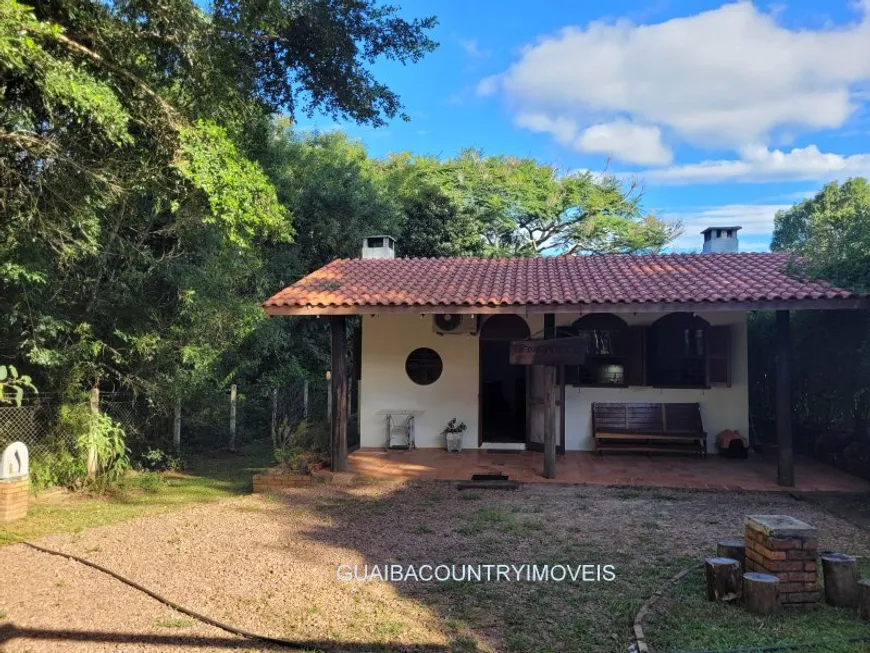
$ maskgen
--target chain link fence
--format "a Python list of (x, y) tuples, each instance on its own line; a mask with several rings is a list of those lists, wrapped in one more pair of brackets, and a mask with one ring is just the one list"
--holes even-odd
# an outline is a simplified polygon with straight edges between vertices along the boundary
[[(307, 383), (300, 380), (275, 390), (264, 385), (237, 389), (235, 446), (240, 447), (256, 440), (273, 440), (273, 415), (277, 425), (286, 422), (293, 429), (303, 418), (315, 423), (327, 421), (328, 389), (326, 381)], [(62, 419), (62, 410), (88, 411), (88, 400), (77, 403), (64, 403), (60, 396), (40, 395), (26, 398), (22, 406), (0, 406), (0, 452), (11, 442), (22, 441), (28, 448), (33, 464), (39, 464), (40, 460), (63, 453), (78, 455), (76, 442), (80, 434), (69, 424), (77, 422)], [(134, 462), (151, 449), (159, 449), (168, 453), (173, 451), (174, 409), (159, 407), (142, 395), (114, 392), (99, 394), (99, 410), (120, 424), (126, 434), (126, 443)], [(231, 399), (229, 391), (216, 390), (199, 393), (181, 404), (181, 452), (186, 457), (229, 447), (231, 440)]]
[(0, 452), (13, 441), (23, 441), (28, 448), (31, 458), (49, 455), (58, 450), (74, 451), (76, 434), (62, 426), (58, 419), (61, 403), (49, 395), (36, 399), (28, 399), (19, 406), (0, 406)]

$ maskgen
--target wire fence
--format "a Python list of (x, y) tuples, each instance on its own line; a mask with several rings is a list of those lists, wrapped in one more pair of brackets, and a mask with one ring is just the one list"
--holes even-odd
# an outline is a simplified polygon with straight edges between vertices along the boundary
[[(233, 423), (230, 391), (226, 390), (203, 391), (181, 403), (181, 452), (185, 457), (229, 447), (231, 440), (239, 447), (256, 440), (274, 440), (274, 426), (285, 422), (293, 429), (303, 418), (313, 422), (325, 422), (328, 418), (328, 386), (326, 381), (310, 382), (298, 380), (276, 389), (263, 385), (237, 388)], [(68, 402), (58, 396), (40, 395), (27, 398), (21, 406), (0, 406), (0, 452), (11, 442), (20, 441), (26, 445), (34, 462), (63, 452), (79, 455), (77, 440), (82, 434), (82, 421), (69, 418), (73, 414), (81, 414), (91, 410), (88, 401)], [(124, 430), (128, 449), (134, 462), (152, 448), (173, 453), (175, 413), (174, 407), (160, 406), (141, 394), (114, 392), (99, 394), (99, 410), (117, 422)], [(235, 423), (234, 437), (230, 430)]]

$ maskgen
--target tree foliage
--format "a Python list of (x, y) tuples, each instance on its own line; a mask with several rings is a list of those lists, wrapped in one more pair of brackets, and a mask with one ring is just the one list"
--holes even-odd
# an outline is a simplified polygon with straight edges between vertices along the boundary
[[(408, 198), (417, 204), (403, 209), (410, 223), (419, 222), (416, 211), (432, 212), (436, 225), (428, 225), (434, 253), (455, 253), (491, 256), (530, 256), (543, 254), (616, 253), (639, 253), (658, 252), (680, 233), (681, 225), (641, 213), (639, 188), (609, 175), (596, 175), (590, 172), (565, 172), (534, 159), (485, 155), (475, 150), (466, 150), (454, 158), (442, 161), (432, 157), (415, 157), (407, 153), (391, 157), (384, 165), (384, 173), (400, 197)], [(409, 235), (415, 251), (419, 251), (418, 235), (410, 231)], [(453, 203), (452, 215), (447, 216), (446, 201)], [(444, 245), (447, 238), (453, 245)]]
[(399, 236), (400, 254), (420, 256), (486, 256), (659, 251), (679, 229), (641, 211), (637, 189), (611, 176), (564, 172), (531, 159), (484, 155), (472, 149), (445, 160), (401, 154), (380, 161), (369, 157), (362, 145), (343, 134), (293, 131), (294, 118), (312, 111), (375, 126), (403, 114), (398, 96), (372, 75), (369, 63), (381, 59), (413, 64), (436, 46), (429, 36), (434, 18), (402, 19), (398, 9), (376, 0), (214, 0), (208, 8), (193, 0), (46, 0), (31, 8), (15, 0), (0, 2), (0, 353), (0, 362), (26, 366), (41, 389), (73, 396), (94, 385), (138, 390), (166, 415), (180, 398), (206, 413), (230, 383), (279, 385), (299, 376), (322, 378), (329, 350), (324, 320), (266, 320), (261, 300), (335, 258), (357, 256), (364, 236), (383, 232)]
[[(434, 47), (427, 34), (435, 19), (404, 20), (394, 8), (369, 0), (306, 3), (216, 1), (207, 11), (192, 0), (127, 0), (115, 2), (50, 0), (32, 8), (11, 0), (0, 4), (0, 207), (7, 218), (0, 227), (0, 356), (30, 362), (52, 390), (65, 391), (107, 381), (144, 391), (158, 400), (189, 394), (204, 386), (221, 387), (244, 367), (240, 351), (260, 332), (264, 317), (258, 303), (274, 289), (276, 261), (284, 260), (293, 234), (292, 211), (301, 205), (292, 186), (277, 191), (275, 183), (286, 181), (271, 164), (281, 143), (271, 141), (270, 115), (316, 110), (374, 125), (402, 113), (398, 96), (372, 76), (367, 65), (379, 57), (412, 63)], [(359, 196), (354, 196), (337, 215), (345, 220)], [(321, 260), (336, 241), (324, 238)], [(296, 269), (301, 272), (312, 263), (306, 259)]]
[[(791, 340), (792, 397), (797, 448), (812, 452), (857, 474), (868, 475), (870, 461), (870, 311), (861, 310), (795, 312), (792, 319)], [(794, 253), (793, 274), (824, 281), (858, 292), (870, 291), (870, 187), (865, 179), (856, 178), (842, 184), (830, 183), (814, 196), (776, 215), (772, 249)], [(774, 315), (758, 314), (750, 319), (750, 404), (756, 428), (772, 434), (774, 423), (775, 360), (772, 354), (775, 348)]]
[(855, 178), (840, 184), (833, 182), (827, 185), (816, 195), (776, 215), (772, 249), (790, 251), (801, 257), (800, 268), (808, 276), (825, 279), (844, 287), (863, 292), (870, 291), (870, 185), (865, 178)]

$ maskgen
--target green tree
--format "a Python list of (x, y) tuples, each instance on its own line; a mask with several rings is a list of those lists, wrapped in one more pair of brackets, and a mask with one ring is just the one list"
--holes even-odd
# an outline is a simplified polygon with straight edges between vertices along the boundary
[[(13, 0), (0, 3), (0, 204), (4, 219), (0, 227), (0, 358), (27, 359), (51, 390), (76, 389), (108, 378), (166, 400), (205, 386), (220, 388), (244, 366), (239, 349), (258, 337), (268, 338), (259, 302), (274, 289), (273, 271), (295, 235), (289, 208), (292, 185), (276, 192), (270, 158), (271, 114), (319, 111), (375, 125), (402, 113), (398, 96), (372, 76), (367, 64), (382, 58), (413, 63), (436, 45), (426, 36), (434, 19), (404, 21), (393, 8), (371, 0), (301, 3), (216, 1), (207, 11), (191, 0), (109, 2), (49, 0), (32, 9)], [(334, 242), (327, 238), (322, 249), (310, 257), (323, 259)], [(306, 230), (299, 240), (314, 240)]]
[(865, 178), (853, 178), (842, 184), (831, 182), (813, 197), (776, 214), (774, 231), (771, 249), (775, 251), (791, 251), (802, 258), (797, 266), (800, 272), (811, 277), (825, 279), (843, 287), (862, 292), (870, 291), (870, 185)]
[[(399, 196), (414, 194), (420, 185), (437, 189), (453, 202), (453, 218), (446, 218), (443, 201), (441, 222), (446, 230), (434, 240), (442, 240), (445, 232), (460, 240), (452, 246), (455, 252), (474, 253), (480, 249), (486, 256), (529, 256), (545, 254), (658, 252), (681, 232), (680, 224), (661, 220), (641, 211), (639, 189), (634, 185), (625, 186), (617, 177), (590, 173), (568, 173), (533, 159), (501, 156), (485, 156), (477, 150), (467, 150), (444, 162), (432, 157), (415, 157), (409, 154), (394, 155), (383, 164), (385, 175)], [(446, 250), (435, 243), (435, 253)]]

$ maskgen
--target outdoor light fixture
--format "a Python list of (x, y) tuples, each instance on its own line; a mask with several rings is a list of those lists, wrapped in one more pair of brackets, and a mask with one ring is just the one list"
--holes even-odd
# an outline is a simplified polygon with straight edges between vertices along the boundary
[(325, 377), (327, 381), (331, 381), (332, 376), (331, 375), (331, 371), (329, 370), (327, 370), (325, 376)]

